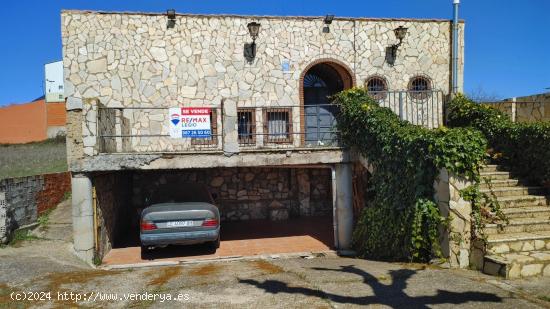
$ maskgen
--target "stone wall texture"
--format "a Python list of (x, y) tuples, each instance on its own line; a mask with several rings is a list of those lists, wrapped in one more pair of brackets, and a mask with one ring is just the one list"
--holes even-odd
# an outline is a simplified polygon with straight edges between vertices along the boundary
[(435, 193), (434, 197), (437, 203), (442, 216), (449, 219), (449, 226), (445, 229), (440, 230), (442, 252), (445, 257), (449, 259), (450, 266), (454, 268), (467, 268), (470, 264), (471, 240), (471, 203), (463, 199), (460, 195), (460, 190), (464, 189), (471, 185), (471, 182), (463, 178), (448, 173), (447, 169), (442, 169), (439, 174), (434, 184)]
[(515, 101), (509, 99), (504, 101), (491, 103), (485, 103), (503, 112), (516, 122), (527, 122), (550, 121), (550, 93), (541, 94), (515, 98)]
[[(62, 16), (62, 30), (65, 94), (68, 98), (68, 108), (72, 108), (72, 102), (83, 102), (83, 117), (94, 124), (83, 127), (84, 152), (87, 156), (98, 154), (96, 134), (97, 103), (112, 107), (138, 106), (143, 107), (207, 106), (219, 107), (223, 98), (237, 98), (239, 106), (296, 106), (291, 115), (299, 121), (300, 89), (302, 72), (311, 64), (322, 59), (337, 63), (348, 72), (357, 85), (362, 85), (367, 78), (375, 75), (382, 76), (387, 80), (389, 90), (406, 90), (412, 77), (419, 75), (429, 78), (433, 88), (449, 93), (451, 50), (451, 21), (445, 20), (336, 18), (331, 25), (329, 34), (323, 32), (323, 19), (308, 17), (277, 17), (177, 15), (174, 28), (167, 28), (167, 20), (164, 14), (114, 13), (63, 11)], [(124, 110), (122, 117), (127, 118), (131, 134), (166, 134), (167, 113), (163, 111)], [(251, 64), (243, 58), (243, 45), (251, 41), (246, 25), (253, 20), (262, 23), (257, 42), (257, 56)], [(396, 43), (393, 29), (399, 26), (408, 27), (408, 33), (399, 49), (395, 65), (385, 62), (386, 48)], [(464, 23), (460, 29), (460, 86), (462, 82)], [(136, 138), (134, 148), (144, 151), (153, 151), (163, 147), (147, 148), (148, 142)], [(171, 144), (174, 140), (160, 138), (158, 143)], [(85, 107), (88, 99), (96, 107)], [(282, 65), (288, 63), (288, 70), (282, 70)]]
[(5, 220), (4, 224), (0, 223), (0, 227), (5, 226), (3, 230), (4, 234), (0, 233), (0, 241), (7, 241), (11, 232), (20, 227), (36, 222), (39, 215), (56, 206), (71, 189), (70, 174), (67, 172), (6, 179), (0, 180), (0, 196), (5, 202), (0, 203), (0, 207), (5, 207), (1, 212), (4, 214), (0, 218)]
[(234, 221), (239, 220), (262, 219), (270, 219), (270, 210), (275, 209), (284, 209), (291, 217), (328, 215), (332, 214), (332, 200), (331, 169), (250, 168), (219, 168), (215, 169), (207, 169), (166, 172), (162, 171), (134, 173), (133, 182), (133, 206), (139, 209), (143, 208), (156, 190), (162, 186), (176, 189), (184, 187), (186, 183), (201, 183), (207, 186), (213, 195), (217, 196), (216, 202), (219, 207), (222, 220)]
[(133, 231), (139, 231), (136, 213), (132, 213), (131, 200), (131, 177), (127, 174), (123, 172), (95, 175), (92, 182), (95, 188), (97, 229), (98, 241), (98, 249), (96, 253), (99, 257), (103, 257), (114, 246), (127, 241), (127, 236), (132, 233), (127, 231), (133, 228)]

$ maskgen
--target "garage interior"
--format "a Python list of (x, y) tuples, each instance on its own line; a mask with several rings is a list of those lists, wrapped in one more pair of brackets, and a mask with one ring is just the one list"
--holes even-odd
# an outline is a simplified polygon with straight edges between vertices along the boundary
[[(97, 257), (106, 265), (134, 263), (150, 260), (177, 259), (208, 257), (246, 256), (268, 254), (306, 252), (322, 252), (334, 249), (333, 196), (332, 172), (329, 166), (281, 168), (275, 167), (245, 167), (202, 169), (138, 171), (120, 171), (93, 175), (94, 194), (94, 226)], [(205, 245), (171, 246), (156, 249), (145, 256), (141, 254), (139, 239), (139, 215), (150, 199), (155, 190), (168, 187), (177, 190), (186, 184), (194, 182), (206, 185), (213, 196), (220, 210), (221, 220), (221, 244), (219, 249), (215, 251)]]

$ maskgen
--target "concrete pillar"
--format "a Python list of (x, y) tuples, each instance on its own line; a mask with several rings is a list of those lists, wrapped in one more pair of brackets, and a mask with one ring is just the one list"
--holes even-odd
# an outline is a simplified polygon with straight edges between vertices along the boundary
[(73, 229), (73, 235), (74, 249), (78, 257), (91, 264), (93, 262), (94, 248), (93, 213), (92, 184), (90, 176), (83, 174), (73, 174), (71, 182), (72, 186), (72, 207)]
[(347, 250), (351, 248), (353, 229), (353, 206), (352, 173), (352, 167), (350, 163), (341, 163), (335, 165), (336, 199), (336, 209), (335, 213), (337, 222), (337, 231), (336, 229), (337, 245), (339, 250)]
[(239, 152), (238, 135), (238, 128), (237, 101), (233, 99), (225, 99), (222, 104), (223, 114), (223, 151), (226, 156), (230, 156)]

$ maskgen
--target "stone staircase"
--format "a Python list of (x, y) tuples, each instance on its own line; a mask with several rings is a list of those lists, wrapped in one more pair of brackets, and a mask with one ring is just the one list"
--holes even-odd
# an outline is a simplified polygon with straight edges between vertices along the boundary
[[(509, 172), (502, 170), (498, 165), (488, 165), (480, 172), (482, 179), (480, 191), (495, 195), (503, 212), (509, 220), (509, 224), (487, 224), (485, 230), (487, 240), (482, 268), (484, 273), (501, 276), (508, 278), (518, 278), (536, 276), (550, 276), (550, 200), (545, 196), (546, 192), (545, 188), (524, 186), (517, 180), (511, 178)], [(483, 180), (488, 179), (489, 184)]]

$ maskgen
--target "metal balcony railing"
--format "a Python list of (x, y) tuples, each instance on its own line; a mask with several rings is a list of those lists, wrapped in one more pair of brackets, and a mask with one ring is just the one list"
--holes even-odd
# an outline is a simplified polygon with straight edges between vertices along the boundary
[[(341, 146), (339, 133), (337, 129), (337, 120), (340, 108), (333, 104), (277, 106), (238, 106), (236, 117), (225, 117), (223, 107), (211, 107), (210, 117), (211, 125), (211, 134), (205, 138), (180, 137), (176, 138), (170, 137), (168, 125), (170, 118), (168, 107), (106, 107), (101, 105), (97, 107), (97, 147), (99, 153), (147, 153), (180, 152), (222, 152), (224, 148), (224, 139), (228, 129), (236, 130), (236, 142), (242, 151), (264, 149), (333, 148)], [(435, 128), (443, 125), (443, 112), (445, 95), (440, 91), (388, 91), (386, 92), (371, 92), (371, 96), (377, 100), (381, 106), (388, 107), (402, 119), (429, 128)]]

